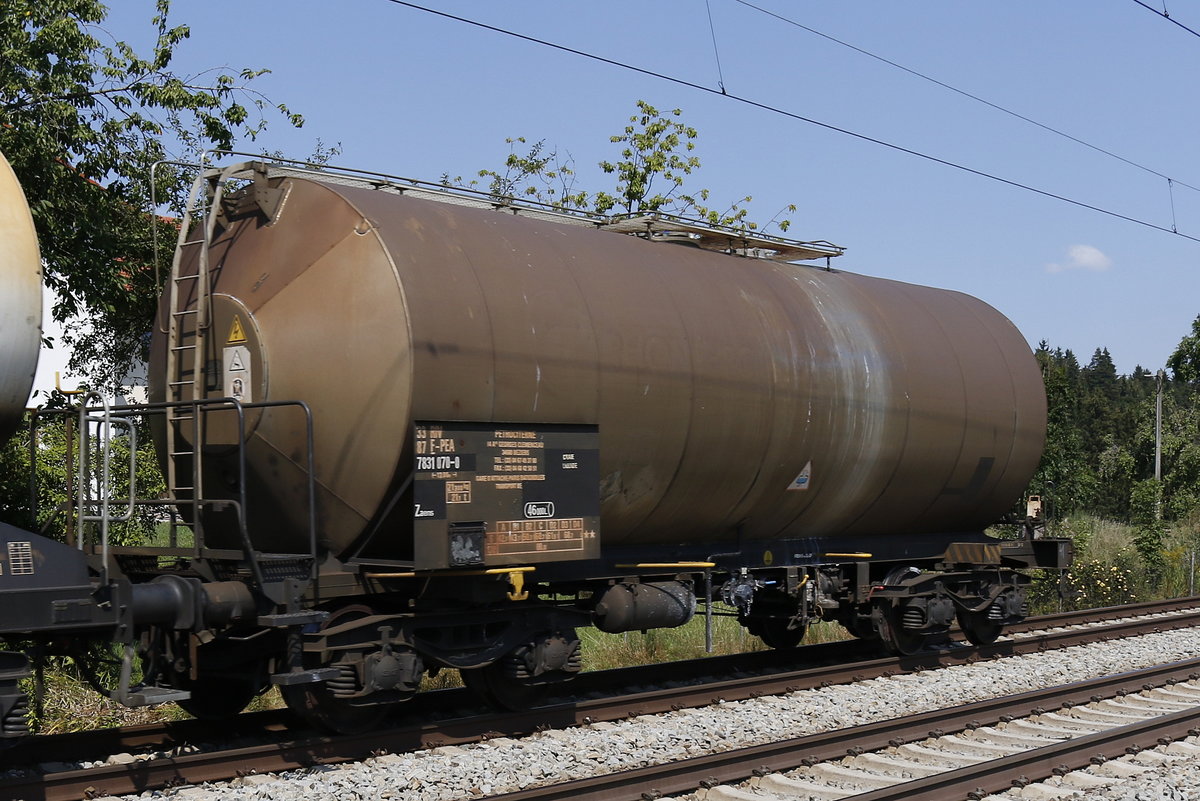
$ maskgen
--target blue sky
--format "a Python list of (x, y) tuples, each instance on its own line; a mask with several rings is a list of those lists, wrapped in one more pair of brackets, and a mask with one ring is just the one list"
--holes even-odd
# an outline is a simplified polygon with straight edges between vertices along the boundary
[[(462, 175), (503, 164), (507, 136), (541, 140), (574, 157), (582, 189), (612, 188), (595, 163), (616, 154), (607, 138), (621, 129), (638, 99), (684, 112), (683, 119), (700, 131), (697, 150), (703, 165), (689, 184), (728, 202), (752, 194), (752, 217), (766, 220), (789, 202), (798, 205), (789, 236), (833, 241), (849, 249), (837, 263), (841, 269), (964, 291), (997, 306), (1035, 345), (1040, 339), (1074, 351), (1085, 364), (1096, 347), (1108, 347), (1120, 372), (1161, 366), (1200, 312), (1200, 243), (1035, 194), (703, 91), (610, 66), (380, 0), (260, 2), (225, 0), (174, 0), (171, 19), (193, 27), (173, 66), (188, 74), (215, 66), (271, 68), (252, 87), (306, 115), (299, 132), (276, 119), (257, 145), (302, 158), (319, 139), (342, 146), (341, 164), (419, 178)], [(1005, 3), (756, 0), (759, 6), (1200, 188), (1200, 111), (1195, 88), (1200, 69), (1200, 39), (1130, 0), (1009, 0)], [(709, 0), (724, 87), (732, 94), (1200, 238), (1200, 192), (1167, 181), (776, 19), (735, 0)], [(720, 80), (705, 0), (585, 3), (539, 0), (506, 3), (427, 0), (431, 7), (716, 89)], [(105, 30), (148, 51), (153, 0), (115, 0)], [(1175, 4), (1173, 19), (1200, 31), (1200, 10)]]

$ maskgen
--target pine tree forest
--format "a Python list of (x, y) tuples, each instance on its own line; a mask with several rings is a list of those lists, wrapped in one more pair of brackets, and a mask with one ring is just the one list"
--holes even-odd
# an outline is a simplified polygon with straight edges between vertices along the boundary
[[(1200, 545), (1200, 320), (1199, 316), (1160, 372), (1137, 367), (1128, 375), (1119, 375), (1107, 348), (1097, 348), (1085, 364), (1072, 352), (1041, 342), (1035, 353), (1044, 377), (1048, 407), (1046, 449), (1029, 493), (1041, 495), (1046, 506), (1049, 534), (1073, 538), (1076, 548), (1076, 564), (1062, 582), (1067, 604), (1079, 607), (1113, 604), (1136, 599), (1195, 593), (1200, 570), (1196, 564)], [(1043, 585), (1040, 595), (1044, 602), (1058, 593)]]

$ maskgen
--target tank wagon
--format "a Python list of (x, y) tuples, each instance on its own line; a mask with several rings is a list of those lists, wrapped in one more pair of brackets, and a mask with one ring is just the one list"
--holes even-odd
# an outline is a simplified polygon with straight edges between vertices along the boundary
[[(104, 534), (114, 500), (102, 490), (78, 507), (99, 533), (82, 530), (75, 548), (21, 533), (37, 564), (28, 585), (48, 584), (40, 566), (68, 571), (0, 623), (0, 634), (47, 643), (71, 631), (122, 644), (128, 668), (110, 695), (131, 704), (176, 700), (198, 716), (230, 715), (270, 685), (278, 685), (291, 706), (336, 729), (361, 727), (415, 692), (424, 674), (452, 667), (486, 698), (507, 707), (534, 703), (540, 690), (580, 671), (578, 627), (620, 632), (680, 625), (722, 600), (748, 629), (775, 647), (795, 646), (812, 620), (830, 619), (899, 653), (912, 653), (957, 623), (972, 642), (987, 642), (1026, 613), (1024, 568), (1064, 566), (1069, 544), (1031, 536), (1001, 542), (982, 533), (1018, 499), (1040, 458), (1047, 416), (1041, 378), (1025, 340), (1001, 313), (964, 294), (832, 270), (837, 246), (756, 236), (654, 215), (613, 219), (566, 215), (382, 176), (312, 171), (255, 162), (205, 172), (197, 182), (153, 332), (150, 405), (84, 411), (83, 433), (151, 415), (171, 497), (186, 525), (167, 548), (116, 546)], [(0, 577), (0, 594), (16, 590), (11, 532)], [(128, 678), (140, 661), (143, 684)]]
[(32, 387), (41, 337), (41, 265), (34, 225), (20, 185), (6, 159), (0, 154), (0, 244), (0, 286), (4, 287), (0, 299), (0, 386), (0, 438), (8, 438), (19, 423)]
[[(7, 160), (0, 153), (0, 288), (0, 389), (0, 442), (8, 438), (19, 425), (32, 387), (41, 339), (41, 264), (38, 243), (32, 218), (20, 185)], [(27, 659), (17, 652), (0, 652), (0, 739), (24, 733), (27, 704), (18, 687), (18, 681), (28, 675)], [(10, 576), (14, 564), (23, 564), (31, 554), (24, 544), (29, 542), (31, 536), (0, 520), (0, 567)], [(6, 595), (21, 586), (5, 578), (2, 590)], [(7, 634), (12, 630), (0, 623), (0, 632)]]

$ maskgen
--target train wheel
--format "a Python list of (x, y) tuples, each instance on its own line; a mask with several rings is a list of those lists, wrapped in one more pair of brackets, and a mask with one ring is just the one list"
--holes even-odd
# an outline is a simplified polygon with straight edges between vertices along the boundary
[(866, 641), (877, 641), (879, 636), (870, 617), (860, 617), (853, 615), (840, 621), (849, 633), (856, 638)]
[[(171, 686), (190, 692), (190, 699), (177, 702), (182, 709), (198, 719), (217, 720), (228, 718), (240, 713), (267, 685), (267, 667), (264, 661), (246, 650), (245, 645), (223, 640), (217, 640), (198, 646), (194, 653), (195, 665), (170, 676)], [(198, 676), (193, 680), (189, 674), (194, 667)]]
[(387, 704), (354, 705), (336, 696), (322, 683), (281, 687), (281, 694), (288, 708), (293, 712), (319, 728), (339, 734), (358, 734), (378, 727), (391, 710)]
[[(329, 682), (281, 686), (281, 695), (290, 710), (319, 728), (341, 734), (355, 734), (371, 730), (379, 725), (392, 709), (386, 704), (354, 704), (348, 699), (337, 696), (329, 686)], [(363, 606), (348, 606), (336, 611), (325, 622), (321, 628), (331, 628), (373, 614), (370, 608)], [(342, 685), (353, 686), (358, 684), (358, 675), (351, 665), (334, 665), (342, 671), (342, 676), (333, 680)]]
[(925, 648), (928, 638), (926, 634), (907, 630), (902, 626), (900, 606), (890, 604), (879, 609), (880, 614), (876, 619), (876, 629), (881, 640), (886, 647), (895, 654), (903, 656), (912, 655)]
[(505, 674), (501, 660), (479, 668), (460, 670), (464, 685), (490, 705), (509, 711), (522, 711), (538, 706), (546, 695), (547, 684), (531, 684)]
[(807, 626), (799, 625), (794, 628), (789, 628), (790, 620), (785, 618), (767, 618), (758, 622), (752, 633), (760, 637), (765, 644), (774, 649), (787, 649), (797, 647), (805, 636)]
[(258, 672), (254, 666), (248, 666), (246, 677), (237, 677), (225, 674), (206, 676), (202, 675), (195, 681), (180, 682), (179, 689), (188, 690), (192, 694), (189, 699), (177, 702), (178, 706), (194, 717), (203, 720), (222, 720), (237, 715), (263, 690), (256, 678)]
[(957, 614), (958, 624), (967, 640), (971, 643), (978, 646), (990, 644), (996, 641), (1003, 630), (1003, 624), (989, 619), (987, 610), (980, 612), (967, 612), (960, 609)]

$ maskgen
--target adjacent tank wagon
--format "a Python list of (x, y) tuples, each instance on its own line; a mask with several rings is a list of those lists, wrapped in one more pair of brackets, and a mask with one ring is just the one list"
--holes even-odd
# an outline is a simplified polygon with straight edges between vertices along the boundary
[(3, 288), (0, 298), (0, 426), (0, 439), (8, 437), (19, 423), (31, 391), (41, 338), (41, 264), (37, 239), (32, 218), (20, 185), (6, 159), (0, 154), (0, 284)]

